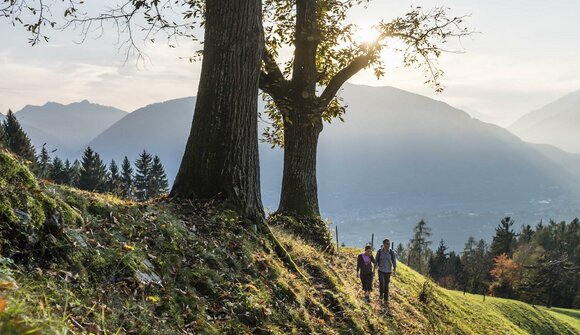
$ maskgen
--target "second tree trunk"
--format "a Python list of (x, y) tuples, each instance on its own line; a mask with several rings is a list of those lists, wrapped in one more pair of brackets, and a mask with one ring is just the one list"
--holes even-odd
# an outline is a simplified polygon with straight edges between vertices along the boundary
[(281, 197), (278, 212), (292, 214), (307, 216), (320, 216), (319, 210), (316, 169), (317, 159), (317, 150), (319, 134), (322, 130), (322, 120), (316, 117), (312, 120), (301, 120), (305, 117), (297, 117), (290, 122), (286, 121), (284, 127), (284, 165)]

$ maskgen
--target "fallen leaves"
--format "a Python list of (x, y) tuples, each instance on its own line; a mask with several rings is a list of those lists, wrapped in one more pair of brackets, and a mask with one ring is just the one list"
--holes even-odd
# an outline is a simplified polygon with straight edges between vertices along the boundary
[(149, 302), (156, 303), (160, 301), (160, 298), (157, 296), (147, 296), (146, 298)]
[(18, 285), (13, 281), (0, 281), (0, 289), (17, 289), (18, 287)]

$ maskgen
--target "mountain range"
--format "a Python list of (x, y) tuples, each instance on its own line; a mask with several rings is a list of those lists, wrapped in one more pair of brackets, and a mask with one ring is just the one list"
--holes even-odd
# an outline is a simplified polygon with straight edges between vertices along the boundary
[(53, 102), (49, 102), (42, 106), (27, 105), (15, 114), (25, 130), (29, 135), (34, 145), (39, 149), (45, 142), (50, 150), (57, 149), (60, 156), (70, 156), (85, 147), (88, 142), (128, 114), (124, 111), (116, 108), (91, 103), (86, 100), (65, 105)]
[[(580, 156), (570, 154), (554, 147), (534, 145), (525, 142), (505, 129), (474, 119), (464, 112), (442, 102), (391, 87), (377, 87), (346, 85), (340, 94), (347, 106), (345, 123), (337, 122), (326, 125), (320, 139), (318, 173), (320, 199), (324, 217), (329, 217), (339, 228), (341, 239), (348, 244), (356, 245), (368, 242), (371, 233), (389, 237), (396, 242), (409, 240), (412, 225), (424, 217), (433, 228), (435, 240), (444, 237), (452, 249), (459, 250), (469, 235), (487, 239), (503, 215), (512, 215), (520, 223), (534, 224), (544, 218), (570, 219), (578, 210), (580, 175), (574, 167), (580, 165)], [(99, 121), (103, 128), (108, 121), (110, 126), (90, 138), (89, 134), (76, 134), (78, 118), (69, 118), (65, 113), (58, 114), (52, 109), (38, 107), (34, 114), (29, 107), (15, 115), (23, 122), (52, 114), (61, 124), (47, 122), (40, 129), (48, 135), (63, 133), (67, 136), (55, 136), (57, 141), (76, 144), (66, 146), (70, 158), (79, 158), (83, 147), (89, 145), (107, 160), (114, 159), (119, 161), (126, 155), (133, 161), (142, 149), (161, 156), (170, 180), (176, 175), (189, 132), (195, 103), (194, 96), (145, 106), (128, 114), (118, 110), (111, 110)], [(282, 151), (261, 143), (260, 150), (262, 187), (265, 206), (271, 210), (276, 208), (281, 183)], [(38, 143), (37, 135), (31, 132), (30, 136)], [(97, 109), (100, 116), (103, 109)]]
[(569, 94), (539, 109), (526, 114), (509, 127), (509, 130), (523, 139), (530, 142), (544, 144), (551, 144), (571, 153), (580, 153), (580, 134), (578, 131), (578, 125), (580, 125), (580, 90)]

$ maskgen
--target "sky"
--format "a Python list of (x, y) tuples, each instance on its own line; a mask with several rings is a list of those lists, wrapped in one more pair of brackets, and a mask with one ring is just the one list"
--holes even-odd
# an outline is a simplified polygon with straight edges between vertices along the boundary
[[(355, 9), (348, 19), (366, 29), (382, 19), (386, 21), (404, 14), (413, 6), (429, 7), (447, 6), (451, 15), (468, 15), (466, 26), (477, 33), (463, 40), (456, 47), (463, 52), (443, 54), (439, 65), (445, 72), (443, 79), (445, 91), (439, 94), (424, 84), (425, 80), (421, 71), (402, 67), (397, 56), (386, 51), (387, 69), (386, 76), (377, 80), (371, 71), (363, 71), (351, 79), (352, 83), (376, 86), (393, 86), (444, 101), (487, 122), (508, 126), (521, 116), (580, 88), (580, 20), (576, 17), (580, 10), (580, 0), (556, 0), (552, 1), (526, 0), (499, 1), (495, 0), (403, 1), (372, 0), (368, 6)], [(117, 107), (130, 112), (147, 104), (196, 94), (201, 64), (187, 60), (199, 46), (195, 42), (181, 40), (172, 49), (163, 39), (143, 45), (146, 61), (138, 61), (133, 57), (127, 58), (117, 42), (117, 35), (113, 27), (106, 27), (105, 34), (97, 39), (98, 31), (83, 42), (79, 31), (49, 31), (50, 41), (33, 47), (27, 43), (28, 33), (20, 27), (12, 27), (5, 19), (0, 19), (0, 110), (3, 114), (10, 108), (16, 111), (28, 104), (41, 105), (49, 101), (69, 103), (86, 99), (96, 103)]]

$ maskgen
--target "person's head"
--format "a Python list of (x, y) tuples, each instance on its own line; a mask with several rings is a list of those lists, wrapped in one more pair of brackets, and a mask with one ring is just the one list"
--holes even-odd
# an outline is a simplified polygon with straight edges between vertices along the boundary
[(390, 240), (388, 239), (384, 239), (383, 242), (383, 246), (385, 250), (388, 250), (390, 247)]
[(371, 246), (367, 245), (366, 247), (365, 245), (365, 249), (364, 253), (369, 256), (372, 255), (372, 250)]

